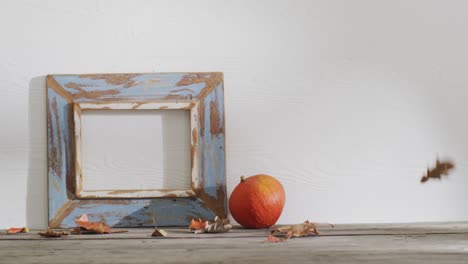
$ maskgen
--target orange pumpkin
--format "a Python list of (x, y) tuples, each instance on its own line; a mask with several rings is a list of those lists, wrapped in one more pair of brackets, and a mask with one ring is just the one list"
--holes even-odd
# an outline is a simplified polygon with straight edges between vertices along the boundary
[(247, 228), (267, 228), (275, 224), (281, 214), (285, 204), (285, 191), (280, 182), (270, 175), (260, 174), (246, 178), (242, 175), (241, 181), (235, 188), (232, 193), (229, 202), (229, 208), (232, 216), (238, 223)]

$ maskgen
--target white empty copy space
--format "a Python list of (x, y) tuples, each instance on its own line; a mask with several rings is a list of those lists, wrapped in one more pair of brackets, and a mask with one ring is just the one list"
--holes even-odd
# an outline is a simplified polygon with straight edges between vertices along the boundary
[(188, 110), (84, 110), (82, 114), (82, 162), (83, 190), (87, 191), (100, 190), (140, 190), (163, 189), (190, 189), (191, 184), (190, 143), (190, 115)]

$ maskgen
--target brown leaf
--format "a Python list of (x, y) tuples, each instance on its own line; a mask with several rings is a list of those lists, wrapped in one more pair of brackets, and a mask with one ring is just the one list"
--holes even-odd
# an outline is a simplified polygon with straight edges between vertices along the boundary
[(280, 238), (276, 237), (271, 234), (267, 237), (267, 242), (274, 243), (283, 242), (287, 240), (283, 238)]
[(19, 228), (11, 227), (13, 228), (9, 228), (7, 231), (8, 234), (25, 233), (29, 233), (29, 228), (27, 227), (23, 227)]
[(196, 219), (192, 219), (190, 225), (189, 224), (189, 229), (192, 231), (196, 230), (200, 230), (205, 229), (206, 225), (206, 221), (204, 221), (200, 218)]
[(426, 175), (425, 175), (421, 178), (421, 182), (423, 183), (430, 179), (441, 179), (442, 176), (447, 176), (449, 175), (449, 171), (455, 167), (454, 163), (450, 161), (442, 161), (442, 162), (438, 159), (437, 158), (435, 168), (431, 169), (427, 169)]
[(214, 221), (212, 222), (207, 222), (205, 226), (205, 232), (208, 233), (218, 233), (229, 232), (232, 228), (232, 226), (229, 219), (222, 219), (217, 216), (216, 216)]
[(312, 235), (318, 235), (319, 233), (317, 229), (317, 227), (315, 223), (310, 223), (307, 219), (304, 223), (281, 227), (274, 230), (280, 233), (286, 233), (288, 238), (291, 237), (296, 237)]
[[(319, 231), (318, 231), (316, 223), (312, 223), (307, 220), (304, 223), (279, 227), (271, 230), (271, 232), (267, 239), (268, 242), (282, 242), (290, 238), (295, 237), (301, 237), (315, 235), (319, 235)], [(334, 227), (333, 224), (329, 226)]]
[(203, 221), (200, 219), (196, 220), (192, 220), (191, 224), (189, 227), (191, 231), (194, 231), (194, 233), (219, 233), (228, 232), (232, 229), (232, 225), (230, 223), (229, 219), (222, 219), (217, 216), (216, 216), (214, 221)]
[(151, 236), (154, 237), (165, 237), (167, 236), (167, 232), (161, 229), (156, 228), (154, 232), (153, 232)]
[(41, 236), (51, 238), (61, 237), (63, 235), (68, 235), (69, 233), (65, 231), (54, 231), (50, 228), (49, 228), (44, 232), (39, 232), (38, 234)]
[[(81, 217), (75, 220), (75, 223), (82, 229), (83, 229), (90, 232), (87, 233), (104, 234), (108, 234), (112, 233), (111, 229), (110, 228), (106, 223), (98, 222), (89, 222), (88, 218), (86, 214), (83, 214)], [(81, 233), (83, 233), (83, 230), (81, 230)]]
[(165, 237), (167, 236), (167, 232), (161, 229), (158, 229), (156, 222), (156, 216), (154, 211), (153, 209), (153, 214), (152, 218), (155, 230), (154, 231), (151, 236), (154, 237)]

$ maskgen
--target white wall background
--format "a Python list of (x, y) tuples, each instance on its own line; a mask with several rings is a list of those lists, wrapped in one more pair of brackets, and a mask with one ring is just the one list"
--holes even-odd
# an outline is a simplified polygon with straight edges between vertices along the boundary
[[(45, 75), (55, 73), (169, 72), (174, 71), (223, 71), (225, 75), (225, 100), (227, 135), (227, 173), (229, 194), (238, 182), (238, 176), (267, 173), (275, 176), (285, 185), (287, 201), (280, 223), (298, 222), (306, 219), (336, 223), (353, 222), (468, 221), (468, 162), (468, 71), (468, 2), (412, 0), (390, 1), (290, 1), (125, 1), (121, 0), (39, 1), (12, 0), (0, 2), (0, 228), (26, 225), (43, 228), (47, 222)], [(426, 167), (434, 162), (437, 154), (454, 158), (458, 167), (455, 173), (444, 181), (418, 184)]]

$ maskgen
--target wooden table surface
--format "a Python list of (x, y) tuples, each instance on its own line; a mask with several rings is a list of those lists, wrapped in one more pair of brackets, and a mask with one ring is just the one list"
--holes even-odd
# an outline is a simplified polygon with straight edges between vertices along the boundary
[(187, 229), (173, 228), (166, 228), (169, 234), (167, 238), (151, 238), (152, 229), (129, 229), (128, 233), (101, 235), (71, 235), (61, 238), (52, 239), (42, 238), (34, 230), (27, 234), (7, 235), (3, 233), (0, 237), (0, 263), (163, 263), (336, 263), (454, 263), (468, 263), (468, 223), (391, 224), (363, 225), (337, 225), (333, 228), (320, 226), (321, 236), (291, 239), (283, 243), (265, 243), (268, 230), (248, 230), (237, 228), (226, 234), (191, 234)]

